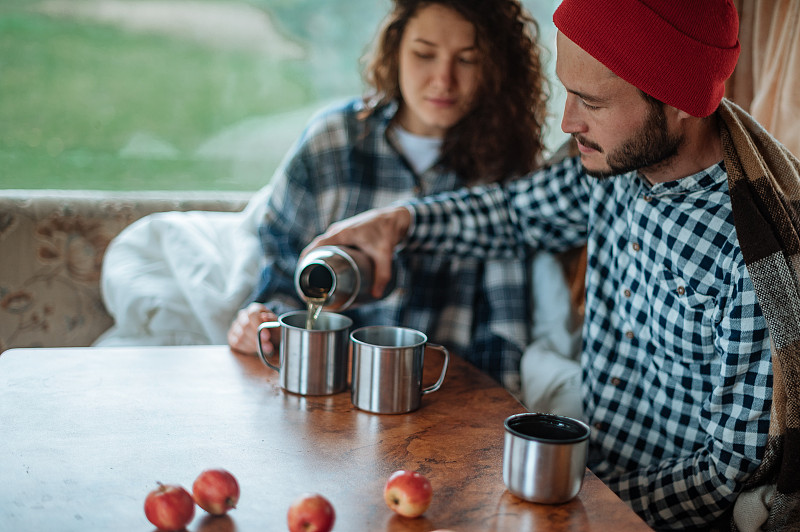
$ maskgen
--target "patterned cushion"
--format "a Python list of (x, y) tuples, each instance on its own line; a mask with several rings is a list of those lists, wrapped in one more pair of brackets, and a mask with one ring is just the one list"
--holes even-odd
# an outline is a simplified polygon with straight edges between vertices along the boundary
[(198, 210), (209, 211), (238, 211), (244, 208), (250, 195), (241, 193), (175, 193), (5, 190), (0, 192), (0, 352), (13, 347), (42, 347), (87, 346), (114, 323), (102, 304), (99, 285), (103, 255), (111, 239), (132, 222), (153, 212)]

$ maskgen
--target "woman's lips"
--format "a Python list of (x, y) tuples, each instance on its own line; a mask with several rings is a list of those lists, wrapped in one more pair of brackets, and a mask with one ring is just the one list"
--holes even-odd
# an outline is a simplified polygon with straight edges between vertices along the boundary
[(433, 105), (437, 107), (450, 107), (455, 105), (455, 100), (447, 98), (429, 98), (429, 102)]

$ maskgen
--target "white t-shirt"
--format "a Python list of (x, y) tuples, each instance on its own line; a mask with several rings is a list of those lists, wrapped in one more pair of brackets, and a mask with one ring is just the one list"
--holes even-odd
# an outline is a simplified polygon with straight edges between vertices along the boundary
[(422, 136), (410, 133), (398, 125), (394, 124), (393, 129), (396, 132), (401, 151), (408, 161), (414, 171), (418, 174), (423, 173), (432, 167), (438, 160), (443, 139), (442, 138)]

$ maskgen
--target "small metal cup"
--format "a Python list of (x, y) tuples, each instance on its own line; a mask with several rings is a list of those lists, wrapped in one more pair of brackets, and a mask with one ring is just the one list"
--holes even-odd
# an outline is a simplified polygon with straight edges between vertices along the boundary
[[(421, 397), (439, 389), (443, 382), (449, 362), (449, 352), (443, 346), (427, 342), (427, 336), (419, 331), (407, 328), (388, 326), (371, 326), (358, 329), (351, 333), (352, 353), (351, 399), (354, 406), (362, 410), (380, 414), (398, 414), (410, 412), (421, 407)], [(439, 350), (444, 353), (445, 357), (441, 373), (436, 383), (423, 389), (422, 384), (424, 354), (426, 347)]]
[(508, 417), (505, 421), (505, 433), (503, 467), (503, 477), (505, 485), (512, 494), (530, 502), (556, 504), (567, 502), (577, 495), (581, 488), (586, 468), (590, 428), (579, 420), (551, 414), (525, 413)]
[[(258, 353), (263, 363), (279, 373), (281, 387), (290, 392), (302, 395), (329, 395), (343, 391), (347, 385), (347, 369), (349, 349), (348, 334), (353, 322), (347, 316), (326, 312), (321, 312), (312, 329), (306, 329), (307, 311), (293, 311), (281, 315), (277, 322), (265, 322), (258, 327)], [(262, 348), (261, 333), (263, 329), (281, 327), (281, 338), (279, 350), (279, 363), (276, 365), (269, 361)]]

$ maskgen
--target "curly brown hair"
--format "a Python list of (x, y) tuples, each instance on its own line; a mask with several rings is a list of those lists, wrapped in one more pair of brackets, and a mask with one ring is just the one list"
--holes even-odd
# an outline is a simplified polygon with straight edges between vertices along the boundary
[(475, 97), (475, 107), (445, 134), (442, 149), (442, 162), (471, 184), (504, 180), (530, 172), (538, 166), (543, 149), (543, 127), (547, 113), (546, 105), (549, 92), (540, 57), (537, 23), (518, 0), (393, 0), (394, 7), (380, 28), (372, 50), (365, 55), (363, 78), (372, 90), (364, 98), (368, 111), (393, 100), (402, 101), (399, 83), (399, 52), (402, 36), (408, 22), (421, 8), (434, 4), (440, 4), (456, 11), (475, 27), (477, 47), (481, 58), (480, 84)]

